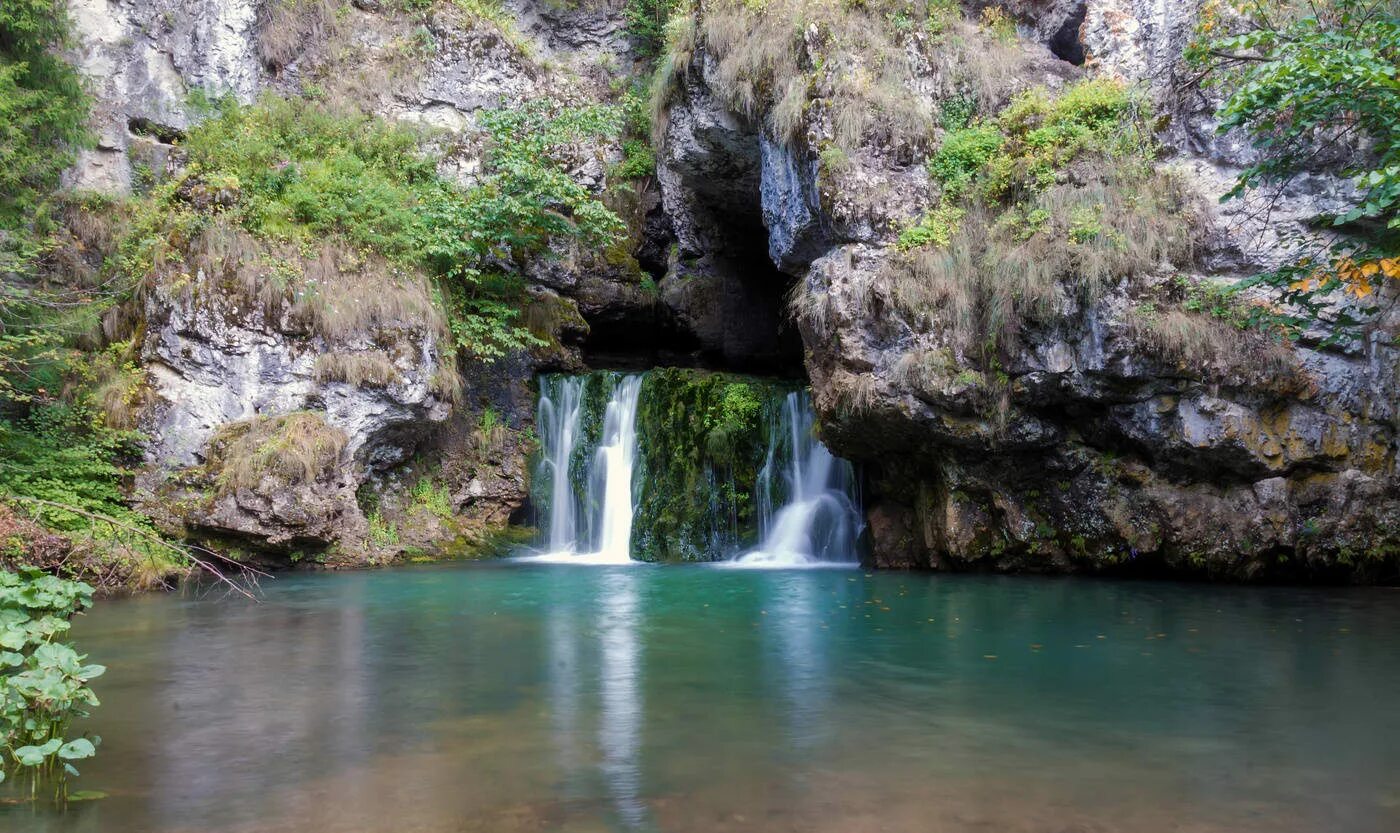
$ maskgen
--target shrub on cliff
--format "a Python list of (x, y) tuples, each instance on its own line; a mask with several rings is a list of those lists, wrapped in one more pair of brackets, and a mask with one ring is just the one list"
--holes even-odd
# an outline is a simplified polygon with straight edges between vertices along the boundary
[[(1242, 171), (1227, 199), (1257, 188), (1279, 189), (1304, 172), (1334, 168), (1339, 149), (1350, 158), (1339, 172), (1356, 183), (1356, 197), (1346, 209), (1316, 220), (1322, 232), (1293, 241), (1292, 262), (1246, 283), (1273, 286), (1294, 312), (1258, 308), (1257, 322), (1280, 325), (1295, 333), (1325, 313), (1331, 294), (1343, 289), (1360, 300), (1370, 297), (1378, 281), (1400, 278), (1400, 16), (1392, 4), (1370, 0), (1326, 0), (1301, 6), (1260, 2), (1231, 11), (1212, 1), (1202, 11), (1196, 40), (1186, 57), (1201, 67), (1204, 80), (1228, 92), (1219, 113), (1221, 131), (1241, 130), (1253, 140), (1259, 160)], [(1344, 337), (1357, 322), (1343, 311), (1331, 319), (1335, 338)]]
[(247, 250), (267, 249), (262, 266), (243, 257), (229, 267), (241, 272), (256, 266), (247, 279), (254, 293), (283, 292), (294, 302), (324, 292), (355, 291), (363, 295), (322, 306), (330, 313), (356, 299), (362, 309), (377, 305), (387, 286), (415, 294), (412, 278), (317, 288), (300, 256), (336, 241), (366, 264), (381, 258), (385, 266), (373, 271), (416, 270), (434, 278), (442, 299), (439, 313), (459, 346), (474, 358), (487, 361), (541, 343), (519, 320), (524, 288), (517, 274), (524, 261), (566, 246), (603, 247), (623, 231), (621, 222), (560, 166), (559, 147), (621, 130), (617, 108), (597, 107), (569, 110), (545, 101), (479, 115), (488, 141), (485, 172), (473, 187), (463, 188), (437, 175), (437, 157), (423, 149), (425, 136), (374, 117), (305, 100), (267, 96), (251, 107), (225, 103), (217, 115), (190, 131), (185, 143), (190, 163), (182, 177), (153, 191), (140, 215), (139, 230), (123, 246), (123, 268), (132, 280), (142, 280), (158, 263), (187, 261), (192, 244), (220, 225), (233, 225), (253, 236)]
[(1039, 88), (1022, 93), (1000, 112), (948, 133), (926, 164), (932, 179), (941, 185), (941, 203), (901, 235), (897, 246), (902, 252), (876, 289), (914, 322), (944, 325), (959, 351), (994, 365), (1000, 350), (1012, 347), (1023, 321), (1052, 318), (1067, 299), (1091, 301), (1109, 284), (1190, 257), (1194, 227), (1190, 199), (1176, 178), (1153, 169), (1156, 148), (1137, 95), (1119, 82), (1092, 78), (1072, 85), (1055, 98)]
[(86, 139), (87, 100), (78, 72), (51, 49), (68, 38), (67, 6), (58, 0), (6, 0), (0, 7), (0, 273), (18, 269), (35, 251), (48, 227), (51, 194), (61, 174), (73, 161), (73, 149)]

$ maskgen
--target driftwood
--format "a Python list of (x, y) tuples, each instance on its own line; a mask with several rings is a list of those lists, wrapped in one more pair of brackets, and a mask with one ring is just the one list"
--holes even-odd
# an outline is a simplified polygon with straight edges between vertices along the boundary
[[(237, 562), (207, 548), (194, 544), (166, 540), (157, 534), (108, 515), (78, 508), (67, 504), (24, 496), (7, 496), (5, 500), (28, 505), (45, 507), (71, 513), (105, 525), (114, 533), (114, 543), (130, 553), (133, 547), (121, 537), (126, 534), (158, 549), (162, 549), (189, 563), (199, 570), (226, 586), (230, 592), (235, 592), (251, 600), (257, 601), (257, 580), (270, 574), (251, 566)], [(35, 565), (53, 568), (62, 567), (72, 556), (72, 548), (61, 554), (53, 564)], [(125, 577), (117, 577), (115, 584), (122, 581)], [(109, 579), (117, 571), (113, 570), (108, 573)], [(102, 577), (98, 576), (99, 583), (106, 584)]]

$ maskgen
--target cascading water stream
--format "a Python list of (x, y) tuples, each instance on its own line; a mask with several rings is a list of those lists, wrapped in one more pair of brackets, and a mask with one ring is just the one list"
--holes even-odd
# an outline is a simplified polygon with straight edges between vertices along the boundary
[(570, 472), (571, 461), (581, 430), (580, 419), (584, 377), (556, 377), (541, 381), (541, 393), (537, 413), (537, 421), (545, 453), (541, 461), (541, 473), (546, 475), (550, 485), (551, 507), (548, 523), (548, 546), (550, 552), (564, 552), (572, 549), (577, 543), (577, 504), (573, 499)]
[(631, 561), (630, 546), (634, 507), (633, 474), (637, 446), (636, 421), (641, 383), (641, 376), (630, 376), (623, 379), (616, 387), (605, 414), (602, 445), (598, 448), (594, 471), (594, 480), (602, 495), (598, 548), (591, 559), (603, 563), (627, 563)]
[(582, 496), (575, 491), (573, 472), (576, 456), (585, 451), (586, 377), (543, 376), (537, 415), (542, 451), (537, 477), (549, 483), (547, 518), (547, 553), (536, 559), (569, 563), (622, 564), (631, 563), (630, 546), (634, 507), (633, 478), (636, 456), (636, 418), (642, 377), (633, 375), (621, 378), (613, 385), (605, 411), (597, 447), (588, 465), (587, 489)]
[[(643, 376), (599, 372), (582, 376), (542, 375), (537, 420), (541, 449), (534, 485), (543, 554), (534, 559), (577, 564), (632, 564), (635, 527), (640, 559), (656, 556), (658, 536), (691, 536), (690, 550), (668, 541), (664, 553), (700, 560), (719, 558), (734, 566), (800, 567), (855, 563), (861, 519), (852, 465), (832, 455), (814, 436), (815, 415), (806, 391), (790, 392), (775, 384), (739, 379), (717, 394), (715, 386), (677, 389), (674, 379), (652, 377), (644, 387)], [(742, 419), (743, 434), (714, 434), (731, 401), (756, 396), (763, 406)], [(645, 416), (640, 415), (645, 386), (647, 399)]]
[[(781, 417), (770, 430), (768, 450), (756, 489), (761, 543), (758, 548), (731, 561), (734, 565), (783, 567), (856, 563), (856, 542), (861, 529), (861, 515), (855, 496), (855, 480), (849, 463), (834, 457), (813, 435), (814, 415), (806, 392), (791, 392), (784, 401)], [(785, 485), (786, 502), (774, 512), (775, 494)]]

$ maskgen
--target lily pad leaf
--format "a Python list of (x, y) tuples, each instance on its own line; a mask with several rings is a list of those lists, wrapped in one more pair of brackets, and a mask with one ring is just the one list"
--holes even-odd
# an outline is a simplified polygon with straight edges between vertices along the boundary
[(95, 746), (91, 741), (85, 738), (79, 738), (62, 745), (57, 751), (60, 758), (66, 761), (85, 759), (95, 755)]

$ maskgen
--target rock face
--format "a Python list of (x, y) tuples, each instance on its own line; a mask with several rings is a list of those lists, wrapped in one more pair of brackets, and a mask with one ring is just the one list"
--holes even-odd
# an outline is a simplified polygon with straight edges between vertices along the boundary
[[(805, 367), (827, 444), (864, 467), (872, 559), (878, 566), (1054, 571), (1159, 570), (1234, 578), (1306, 577), (1394, 579), (1400, 550), (1400, 499), (1395, 470), (1400, 360), (1387, 335), (1400, 327), (1390, 286), (1369, 340), (1340, 349), (1310, 336), (1289, 349), (1184, 316), (1175, 343), (1143, 322), (1153, 299), (1183, 300), (1179, 272), (1195, 287), (1228, 282), (1284, 260), (1312, 217), (1346, 201), (1349, 184), (1321, 173), (1297, 178), (1271, 213), (1255, 198), (1217, 203), (1255, 153), (1243, 136), (1217, 133), (1210, 94), (1184, 93), (1182, 56), (1197, 10), (1189, 0), (1019, 0), (1007, 3), (1021, 42), (911, 35), (886, 62), (909, 70), (893, 97), (863, 110), (926, 118), (925, 136), (901, 141), (891, 127), (843, 148), (853, 112), (836, 112), (836, 80), (810, 65), (809, 96), (781, 140), (763, 104), (737, 114), (719, 93), (725, 74), (701, 37), (664, 115), (654, 184), (631, 194), (632, 254), (561, 252), (522, 266), (533, 311), (561, 336), (555, 349), (461, 370), (455, 387), (441, 321), (373, 318), (339, 329), (287, 298), (268, 305), (240, 289), (238, 265), (191, 262), (189, 282), (158, 282), (142, 297), (142, 361), (158, 402), (141, 425), (152, 438), (141, 492), (168, 524), (275, 554), (315, 548), (351, 563), (377, 552), (441, 551), (521, 517), (527, 502), (532, 373), (664, 362), (788, 374)], [(440, 3), (411, 18), (377, 2), (222, 0), (72, 0), (78, 62), (94, 80), (96, 143), (68, 177), (77, 188), (127, 194), (181, 164), (178, 140), (220, 94), (248, 103), (264, 91), (345, 97), (381, 115), (442, 129), (443, 174), (470, 186), (483, 170), (477, 113), (543, 96), (578, 106), (613, 96), (618, 66), (634, 66), (621, 5), (507, 0), (512, 27)], [(973, 361), (954, 328), (902, 313), (885, 284), (900, 255), (897, 238), (938, 204), (941, 188), (923, 164), (943, 134), (942, 105), (962, 96), (989, 114), (1030, 86), (1057, 91), (1089, 72), (1144, 84), (1165, 119), (1163, 164), (1192, 187), (1201, 216), (1190, 269), (1166, 263), (1087, 298), (1061, 291), (990, 367)], [(336, 437), (335, 455), (293, 476), (227, 481), (229, 428), (310, 413)], [(600, 194), (623, 153), (620, 140), (576, 146), (561, 163), (582, 186)], [(824, 43), (815, 23), (798, 38), (811, 51)], [(1188, 357), (1179, 340), (1205, 344)]]
[(339, 540), (357, 540), (367, 526), (354, 495), (361, 478), (346, 453), (347, 433), (330, 425), (316, 412), (300, 411), (273, 417), (258, 417), (225, 423), (208, 445), (204, 467), (188, 471), (180, 485), (194, 488), (180, 493), (188, 508), (183, 520), (200, 532), (236, 538), (264, 549), (303, 548), (321, 549)]
[[(797, 141), (786, 147), (714, 104), (712, 59), (699, 47), (665, 135), (662, 184), (680, 239), (702, 251), (713, 234), (704, 206), (723, 205), (721, 216), (745, 216), (755, 177), (771, 262), (801, 280), (796, 305), (823, 437), (835, 452), (863, 464), (873, 561), (877, 566), (1046, 571), (1172, 572), (1230, 578), (1394, 579), (1400, 569), (1400, 497), (1395, 474), (1400, 358), (1385, 335), (1400, 325), (1389, 288), (1369, 342), (1348, 348), (1288, 347), (1199, 320), (1197, 335), (1212, 346), (1189, 359), (1143, 327), (1143, 298), (1173, 293), (1169, 271), (1113, 286), (1091, 301), (1061, 294), (1054, 314), (1026, 323), (993, 372), (965, 361), (952, 332), (915, 321), (891, 304), (884, 283), (896, 258), (894, 237), (930, 207), (930, 184), (921, 164), (868, 142), (836, 168), (810, 162), (806, 148), (822, 147), (835, 132), (821, 106), (809, 107)], [(1013, 5), (1022, 35), (1074, 60), (1078, 43), (1093, 70), (1148, 84), (1172, 125), (1162, 139), (1175, 155), (1165, 163), (1200, 196), (1196, 281), (1228, 281), (1274, 265), (1305, 221), (1346, 196), (1346, 184), (1326, 176), (1302, 178), (1285, 197), (1289, 207), (1265, 220), (1248, 201), (1214, 207), (1252, 151), (1242, 137), (1215, 132), (1214, 103), (1176, 92), (1194, 3), (1087, 2)], [(1014, 89), (1039, 84), (1054, 89), (1081, 71), (1029, 46), (1006, 76)], [(916, 74), (907, 93), (912, 100), (936, 90), (937, 66)]]
[[(853, 247), (814, 263), (808, 286), (827, 300), (822, 329), (805, 326), (813, 384), (827, 441), (838, 452), (866, 463), (875, 561), (881, 565), (1057, 571), (1164, 568), (1242, 578), (1320, 575), (1376, 578), (1392, 569), (1400, 512), (1393, 481), (1395, 445), (1394, 389), (1400, 369), (1395, 350), (1373, 344), (1364, 356), (1347, 358), (1306, 349), (1272, 360), (1248, 378), (1203, 380), (1191, 370), (1166, 362), (1134, 336), (1124, 299), (1111, 297), (1066, 319), (1060, 327), (1034, 332), (1005, 369), (1004, 416), (988, 412), (984, 379), (910, 346), (920, 337), (890, 320), (878, 325), (857, 303), (870, 254)], [(1230, 362), (1245, 366), (1252, 357), (1235, 355)], [(925, 362), (910, 373), (911, 355)]]
[[(655, 293), (642, 293), (635, 260), (621, 266), (567, 253), (530, 265), (532, 307), (559, 335), (559, 348), (503, 363), (456, 368), (445, 326), (427, 287), (364, 272), (350, 253), (329, 253), (324, 298), (371, 307), (386, 293), (408, 294), (406, 319), (366, 315), (340, 326), (300, 300), (266, 297), (267, 278), (253, 264), (294, 256), (261, 250), (215, 221), (215, 233), (191, 243), (182, 275), (152, 276), (138, 309), (142, 367), (155, 402), (142, 416), (141, 427), (150, 438), (137, 501), (168, 526), (262, 552), (320, 551), (319, 558), (350, 563), (406, 551), (460, 551), (518, 514), (526, 498), (530, 379), (537, 366), (580, 367), (578, 346), (591, 332), (586, 316), (622, 332), (645, 321), (653, 332), (672, 323)], [(246, 104), (265, 92), (292, 95), (312, 90), (383, 115), (445, 131), (442, 174), (471, 186), (481, 168), (482, 144), (474, 132), (475, 113), (544, 97), (581, 105), (600, 100), (609, 78), (588, 68), (625, 52), (621, 11), (607, 6), (571, 11), (532, 2), (517, 3), (518, 27), (470, 16), (448, 2), (411, 15), (377, 3), (216, 0), (106, 3), (74, 0), (75, 60), (93, 81), (96, 149), (83, 154), (68, 178), (70, 186), (117, 196), (144, 189), (184, 165), (178, 145), (184, 131), (212, 112), (209, 102), (225, 95)], [(292, 483), (270, 480), (223, 487), (218, 439), (233, 425), (311, 413), (344, 438), (325, 470)], [(622, 154), (616, 143), (578, 148), (566, 165), (576, 180), (597, 192)]]
[[(142, 358), (160, 403), (150, 415), (148, 458), (163, 467), (184, 467), (200, 462), (206, 444), (220, 426), (259, 415), (308, 410), (324, 412), (327, 422), (346, 434), (346, 456), (370, 468), (383, 468), (401, 461), (415, 444), (414, 438), (448, 417), (449, 405), (446, 393), (437, 386), (444, 366), (443, 347), (432, 330), (419, 326), (384, 327), (333, 339), (307, 331), (285, 310), (275, 314), (224, 294), (157, 290), (146, 301), (145, 316), (152, 333), (145, 341)], [(354, 385), (335, 375), (334, 364), (361, 360), (383, 365), (385, 378)]]
[(77, 188), (122, 194), (132, 187), (134, 165), (162, 152), (170, 143), (154, 129), (179, 131), (189, 126), (199, 113), (191, 95), (199, 90), (212, 96), (229, 94), (242, 101), (250, 100), (263, 83), (255, 45), (259, 3), (255, 0), (161, 0), (116, 4), (103, 0), (71, 0), (70, 9), (78, 38), (77, 65), (94, 83), (96, 148), (83, 152), (69, 180)]
[[(318, 327), (315, 312), (282, 299), (269, 307), (247, 287), (268, 283), (244, 267), (267, 252), (190, 253), (187, 276), (152, 281), (139, 306), (141, 362), (156, 402), (141, 419), (149, 442), (140, 493), (147, 509), (169, 508), (170, 491), (159, 486), (173, 477), (186, 485), (165, 522), (270, 552), (334, 546), (353, 549), (377, 534), (379, 550), (431, 549), (506, 523), (526, 502), (528, 444), (514, 434), (530, 424), (528, 380), (539, 369), (583, 370), (585, 357), (602, 362), (721, 363), (790, 371), (801, 361), (796, 328), (782, 330), (782, 296), (791, 281), (765, 266), (765, 282), (745, 280), (748, 263), (718, 256), (719, 236), (698, 239), (698, 223), (683, 223), (686, 259), (667, 279), (672, 225), (657, 190), (640, 185), (616, 209), (635, 225), (629, 251), (555, 251), (524, 265), (531, 318), (556, 335), (557, 344), (501, 366), (462, 366), (459, 399), (449, 390), (453, 367), (443, 323), (420, 287), (416, 320), (368, 320), (348, 328)], [(476, 127), (477, 113), (543, 98), (580, 107), (615, 98), (618, 69), (633, 64), (621, 3), (568, 8), (532, 0), (511, 0), (508, 21), (470, 14), (454, 3), (427, 4), (411, 14), (395, 4), (328, 0), (162, 0), (150, 3), (73, 0), (74, 58), (93, 81), (96, 148), (83, 154), (67, 180), (72, 187), (116, 196), (139, 192), (180, 171), (184, 163), (179, 144), (185, 131), (213, 112), (211, 102), (225, 96), (246, 104), (264, 94), (317, 96), (439, 131), (440, 173), (469, 187), (477, 182), (487, 144)], [(213, 440), (229, 424), (302, 412), (315, 413), (346, 438), (336, 472), (277, 494), (249, 486), (208, 501)], [(598, 194), (609, 188), (609, 169), (623, 159), (619, 138), (578, 143), (559, 161), (575, 181)], [(743, 207), (750, 217), (734, 239), (765, 247), (757, 186), (758, 143), (751, 133)], [(410, 493), (426, 477), (450, 496), (451, 518), (421, 513)], [(392, 536), (366, 525), (372, 504), (404, 517)], [(356, 303), (375, 294), (355, 273), (331, 276)], [(478, 423), (488, 415), (505, 428), (481, 433)], [(356, 491), (372, 496), (362, 509), (352, 505)], [(713, 200), (695, 211), (722, 212), (726, 207)], [(631, 251), (646, 259), (653, 274), (643, 273)], [(414, 459), (421, 454), (441, 462), (434, 468)]]

